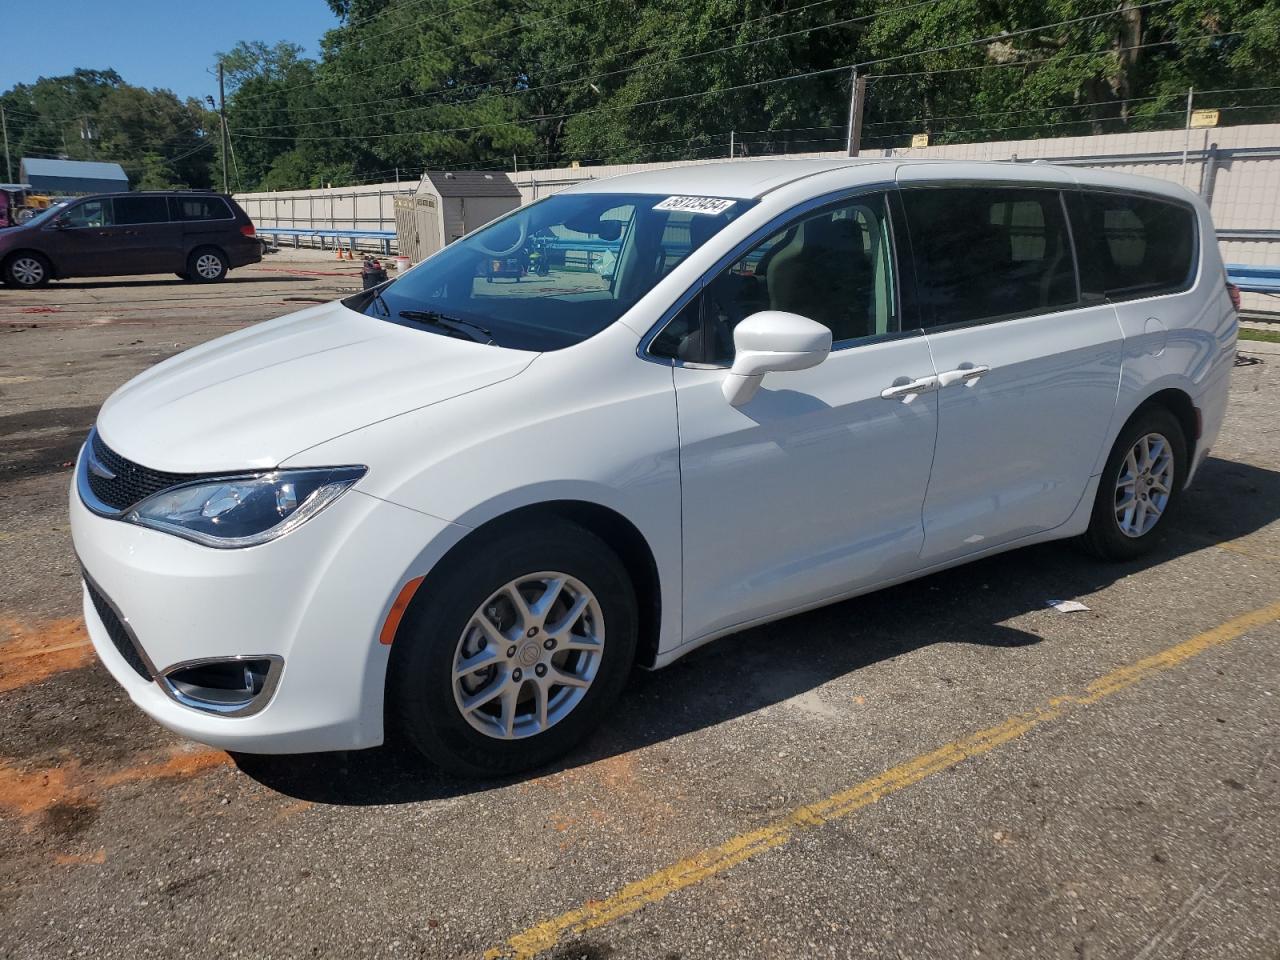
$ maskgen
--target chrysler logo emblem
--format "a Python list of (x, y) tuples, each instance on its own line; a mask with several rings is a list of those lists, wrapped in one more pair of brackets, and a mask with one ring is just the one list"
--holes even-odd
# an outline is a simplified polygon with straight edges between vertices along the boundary
[(91, 450), (88, 457), (87, 466), (90, 473), (105, 480), (115, 480), (117, 475), (105, 466), (98, 458), (95, 452)]

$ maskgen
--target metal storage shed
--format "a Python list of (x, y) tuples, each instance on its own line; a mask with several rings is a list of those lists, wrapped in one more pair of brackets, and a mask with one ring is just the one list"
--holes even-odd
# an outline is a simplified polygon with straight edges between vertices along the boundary
[(123, 192), (130, 190), (128, 178), (119, 163), (31, 158), (22, 158), (20, 162), (20, 179), (30, 184), (37, 191), (58, 195)]
[(469, 232), (521, 205), (521, 194), (505, 173), (476, 171), (426, 171), (414, 195), (396, 198), (395, 203), (399, 251), (414, 261), (419, 261)]

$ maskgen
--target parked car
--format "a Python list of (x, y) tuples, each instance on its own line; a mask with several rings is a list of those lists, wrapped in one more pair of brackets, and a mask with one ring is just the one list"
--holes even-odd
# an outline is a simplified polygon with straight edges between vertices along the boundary
[(142, 192), (89, 196), (44, 211), (24, 223), (0, 233), (0, 278), (10, 287), (35, 288), (53, 279), (170, 273), (193, 282), (213, 282), (225, 279), (228, 270), (262, 260), (262, 247), (251, 220), (231, 197), (215, 193), (187, 192)]
[[(1180, 186), (1143, 178), (1044, 165), (884, 161), (751, 161), (674, 169), (587, 182), (504, 216), (383, 286), (226, 336), (156, 365), (108, 398), (79, 457), (69, 503), (89, 634), (101, 659), (138, 706), (169, 728), (212, 745), (249, 752), (301, 752), (377, 746), (392, 727), (447, 769), (488, 776), (544, 763), (565, 752), (613, 711), (632, 665), (661, 668), (712, 638), (1026, 544), (1077, 537), (1103, 558), (1130, 559), (1151, 548), (1217, 437), (1225, 408), (1238, 325), (1206, 205)], [(488, 285), (485, 264), (547, 229), (612, 233), (623, 220), (611, 277), (558, 269), (535, 285)]]

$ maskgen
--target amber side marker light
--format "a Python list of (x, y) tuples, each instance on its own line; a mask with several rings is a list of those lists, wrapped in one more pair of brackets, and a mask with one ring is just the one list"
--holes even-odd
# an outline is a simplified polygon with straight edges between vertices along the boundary
[(394, 601), (380, 632), (379, 640), (382, 645), (392, 645), (400, 624), (410, 602), (424, 579), (421, 575), (409, 581), (401, 588)]

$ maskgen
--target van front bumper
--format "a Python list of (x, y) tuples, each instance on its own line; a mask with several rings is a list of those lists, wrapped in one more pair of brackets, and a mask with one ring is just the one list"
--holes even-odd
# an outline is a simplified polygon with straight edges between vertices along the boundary
[[(72, 484), (70, 510), (73, 541), (85, 573), (84, 615), (91, 641), (101, 661), (138, 707), (168, 729), (214, 747), (252, 753), (293, 753), (372, 747), (383, 741), (383, 697), (390, 647), (378, 643), (379, 632), (403, 583), (422, 574), (465, 532), (465, 528), (350, 490), (322, 512), (286, 536), (254, 548), (220, 550), (91, 512)], [(242, 716), (182, 704), (157, 676), (192, 661), (240, 657), (268, 659), (280, 667), (261, 700)], [(138, 656), (130, 656), (129, 641), (136, 642)], [(90, 586), (107, 604), (95, 603)]]

